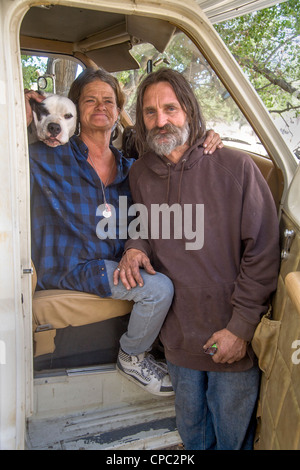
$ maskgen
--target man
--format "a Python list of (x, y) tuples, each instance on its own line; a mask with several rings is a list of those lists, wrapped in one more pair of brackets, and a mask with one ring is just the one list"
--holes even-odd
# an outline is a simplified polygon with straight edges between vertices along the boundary
[[(178, 429), (186, 449), (251, 449), (253, 444), (253, 420), (259, 385), (259, 371), (250, 342), (261, 315), (266, 311), (270, 295), (276, 287), (279, 262), (278, 225), (275, 206), (270, 191), (259, 170), (248, 156), (240, 152), (226, 148), (217, 150), (213, 156), (207, 157), (202, 146), (205, 124), (196, 99), (188, 83), (180, 73), (167, 69), (163, 69), (148, 76), (139, 87), (137, 99), (136, 132), (138, 149), (144, 154), (131, 168), (129, 178), (133, 201), (147, 207), (148, 226), (143, 228), (142, 234), (148, 233), (148, 237), (127, 241), (125, 253), (114, 276), (115, 284), (120, 279), (128, 289), (140, 282), (139, 267), (152, 274), (155, 269), (165, 274), (172, 280), (175, 290), (174, 299), (161, 331), (161, 336), (176, 397), (176, 412)], [(166, 230), (166, 218), (169, 224), (169, 231)]]

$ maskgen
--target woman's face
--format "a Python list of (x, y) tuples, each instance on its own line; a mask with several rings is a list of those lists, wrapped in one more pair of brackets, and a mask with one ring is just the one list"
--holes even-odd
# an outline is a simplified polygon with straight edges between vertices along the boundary
[(119, 110), (117, 106), (115, 93), (112, 87), (108, 84), (99, 80), (96, 80), (85, 85), (81, 93), (79, 101), (79, 106), (81, 130), (91, 131), (95, 130), (110, 131), (114, 125), (119, 115)]

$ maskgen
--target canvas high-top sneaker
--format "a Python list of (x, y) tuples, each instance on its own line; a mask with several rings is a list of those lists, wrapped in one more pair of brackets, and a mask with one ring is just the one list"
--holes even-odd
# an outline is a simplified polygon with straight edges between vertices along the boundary
[(172, 396), (174, 393), (170, 378), (165, 364), (157, 362), (155, 360), (151, 354), (142, 353), (138, 355), (130, 355), (126, 353), (120, 348), (117, 361), (117, 368), (121, 374), (149, 392), (155, 395), (166, 396)]

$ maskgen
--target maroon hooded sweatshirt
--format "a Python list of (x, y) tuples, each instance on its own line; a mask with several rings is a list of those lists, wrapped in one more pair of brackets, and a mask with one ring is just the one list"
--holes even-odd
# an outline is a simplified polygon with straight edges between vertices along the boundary
[[(173, 302), (161, 331), (161, 339), (164, 345), (166, 358), (175, 365), (199, 370), (216, 371), (237, 371), (249, 369), (256, 361), (250, 342), (262, 314), (266, 312), (271, 293), (276, 289), (279, 265), (279, 231), (277, 213), (272, 195), (259, 169), (247, 154), (227, 148), (216, 150), (213, 155), (205, 155), (201, 140), (188, 149), (177, 164), (152, 152), (148, 152), (134, 163), (130, 171), (130, 186), (134, 202), (143, 204), (148, 209), (148, 227), (144, 226), (143, 238), (129, 240), (126, 244), (126, 249), (135, 248), (142, 250), (148, 255), (155, 269), (167, 275), (173, 282), (175, 290)], [(213, 333), (225, 327), (239, 337), (249, 342), (246, 357), (232, 364), (217, 364), (203, 350), (203, 346)], [(168, 210), (173, 204), (177, 211), (175, 216), (169, 218)], [(159, 205), (163, 214), (159, 223), (157, 217)]]

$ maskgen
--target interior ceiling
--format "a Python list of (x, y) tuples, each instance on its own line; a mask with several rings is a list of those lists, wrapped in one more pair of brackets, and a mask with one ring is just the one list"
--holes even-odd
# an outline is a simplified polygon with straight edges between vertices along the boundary
[(102, 66), (111, 72), (121, 70), (138, 68), (140, 66), (131, 55), (129, 51), (133, 45), (143, 42), (148, 42), (154, 45), (159, 52), (163, 52), (176, 28), (167, 22), (159, 19), (130, 15), (126, 16), (121, 14), (111, 13), (87, 9), (81, 9), (58, 5), (52, 5), (47, 8), (33, 7), (28, 11), (22, 22), (20, 34), (22, 50), (26, 52), (40, 51), (69, 54), (76, 56), (76, 53), (82, 53), (97, 64)]
[[(38, 53), (45, 52), (61, 53), (76, 56), (83, 55), (111, 72), (138, 68), (139, 64), (135, 60), (130, 53), (131, 46), (145, 41), (154, 45), (159, 52), (163, 52), (169, 41), (177, 29), (166, 21), (157, 19), (131, 15), (126, 15), (60, 5), (51, 5), (47, 7), (33, 7), (29, 9), (22, 22), (20, 35), (21, 39), (21, 47), (24, 52)], [(255, 0), (251, 1), (235, 0), (195, 0), (213, 23), (278, 3), (271, 0)]]
[(48, 8), (32, 7), (25, 16), (21, 28), (21, 34), (48, 39), (56, 38), (56, 40), (70, 42), (78, 42), (98, 32), (112, 27), (117, 24), (125, 23), (125, 15), (96, 11), (87, 9), (83, 9), (54, 5)]

